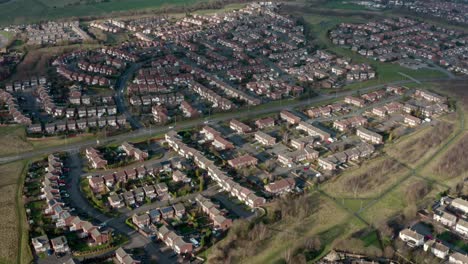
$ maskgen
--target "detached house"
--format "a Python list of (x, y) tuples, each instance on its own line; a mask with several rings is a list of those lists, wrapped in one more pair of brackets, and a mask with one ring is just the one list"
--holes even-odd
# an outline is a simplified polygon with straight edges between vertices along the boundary
[(399, 235), (400, 239), (407, 243), (409, 247), (416, 247), (424, 245), (424, 236), (420, 234), (413, 230), (409, 229), (405, 229), (401, 231), (400, 231)]

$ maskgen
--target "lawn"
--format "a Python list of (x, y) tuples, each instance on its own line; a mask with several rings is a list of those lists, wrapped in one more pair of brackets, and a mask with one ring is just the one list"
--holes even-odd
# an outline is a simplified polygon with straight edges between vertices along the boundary
[(95, 1), (69, 0), (62, 1), (60, 0), (15, 0), (0, 4), (0, 25), (17, 24), (36, 22), (55, 19), (75, 17), (109, 15), (113, 14), (117, 15), (118, 12), (124, 12), (140, 10), (150, 10), (178, 6), (188, 6), (204, 1), (202, 0), (121, 0)]
[(2, 216), (3, 223), (0, 227), (1, 234), (0, 241), (4, 241), (0, 245), (0, 263), (28, 263), (32, 261), (32, 255), (29, 246), (29, 240), (28, 231), (26, 225), (26, 219), (22, 197), (22, 188), (24, 179), (24, 170), (27, 163), (25, 160), (0, 166), (0, 191), (3, 197), (0, 201), (0, 213)]

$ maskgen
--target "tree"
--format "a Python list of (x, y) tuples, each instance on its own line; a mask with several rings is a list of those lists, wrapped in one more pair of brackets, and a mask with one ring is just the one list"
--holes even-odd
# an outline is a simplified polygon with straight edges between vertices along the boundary
[(204, 177), (202, 176), (198, 179), (200, 179), (199, 187), (199, 191), (202, 192), (204, 189)]

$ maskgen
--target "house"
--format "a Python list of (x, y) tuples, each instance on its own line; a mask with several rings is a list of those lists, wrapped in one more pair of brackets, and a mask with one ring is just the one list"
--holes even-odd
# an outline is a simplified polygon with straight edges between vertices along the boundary
[(134, 195), (137, 202), (143, 202), (145, 198), (145, 196), (144, 191), (142, 187), (140, 187), (135, 189), (134, 190)]
[(156, 191), (160, 196), (168, 192), (168, 187), (166, 183), (162, 182), (161, 183), (157, 183), (155, 186)]
[(145, 196), (149, 199), (151, 200), (157, 197), (157, 194), (153, 185), (146, 185), (148, 186), (144, 186), (143, 189), (145, 193)]
[(163, 106), (162, 105), (152, 106), (152, 112), (154, 120), (156, 123), (165, 124), (169, 119), (168, 113), (167, 109)]
[(255, 121), (255, 125), (260, 129), (264, 129), (268, 127), (273, 127), (275, 124), (275, 120), (273, 118), (269, 117), (261, 119)]
[(214, 137), (212, 144), (216, 149), (221, 150), (232, 149), (236, 147), (230, 142), (222, 137), (218, 135)]
[(186, 210), (182, 203), (176, 203), (178, 204), (174, 204), (173, 207), (174, 211), (176, 216), (180, 218), (185, 214)]
[(268, 184), (265, 186), (265, 190), (268, 192), (275, 194), (280, 194), (291, 191), (295, 186), (295, 180), (292, 178), (285, 178)]
[(387, 109), (384, 107), (376, 107), (372, 109), (372, 114), (376, 115), (377, 116), (382, 118), (386, 116), (387, 114)]
[(173, 247), (172, 247), (174, 251), (178, 254), (191, 254), (193, 250), (193, 245), (194, 244), (185, 242), (182, 237), (177, 236), (173, 241), (172, 243)]
[(310, 146), (307, 146), (303, 149), (299, 149), (295, 151), (291, 152), (287, 152), (279, 153), (278, 156), (278, 161), (285, 166), (289, 166), (290, 167), (295, 163), (306, 160), (313, 160), (318, 158), (319, 154), (319, 152), (315, 150), (309, 145)]
[(455, 226), (455, 225), (457, 221), (457, 217), (454, 215), (444, 211), (435, 211), (433, 217), (434, 220), (439, 222), (446, 226), (451, 227)]
[(114, 173), (116, 181), (118, 182), (122, 182), (123, 183), (127, 181), (127, 176), (125, 172), (125, 171), (121, 170), (123, 171), (119, 171)]
[(37, 254), (45, 252), (50, 250), (51, 248), (50, 242), (47, 236), (48, 235), (41, 235), (43, 236), (36, 237), (31, 240), (33, 246), (36, 253)]
[(333, 126), (336, 129), (340, 131), (346, 131), (347, 129), (365, 125), (368, 123), (368, 119), (361, 116), (354, 116), (356, 117), (351, 117), (346, 119), (338, 120), (334, 121)]
[(92, 168), (97, 169), (105, 168), (107, 166), (108, 162), (102, 158), (100, 152), (94, 148), (90, 147), (89, 147), (85, 149), (86, 156)]
[(140, 215), (134, 214), (133, 214), (132, 218), (132, 222), (140, 228), (143, 228), (149, 225), (150, 223), (150, 218), (148, 214), (145, 213)]
[(457, 252), (453, 253), (449, 256), (449, 263), (452, 264), (464, 264), (468, 263), (468, 255), (465, 255), (461, 253)]
[(304, 131), (310, 135), (308, 136), (317, 136), (321, 138), (321, 140), (325, 141), (329, 139), (331, 137), (329, 133), (326, 132), (321, 129), (303, 121), (301, 121), (296, 128), (296, 129)]
[(191, 179), (187, 177), (187, 175), (186, 174), (179, 170), (175, 170), (172, 175), (172, 178), (174, 182), (183, 182), (187, 183), (191, 181)]
[(410, 125), (408, 126), (413, 126), (413, 127), (418, 125), (422, 123), (421, 119), (418, 118), (414, 116), (407, 114), (405, 115), (404, 116), (404, 123)]
[(426, 242), (423, 247), (424, 251), (428, 251), (430, 248), (431, 253), (435, 255), (435, 256), (439, 258), (444, 259), (449, 255), (449, 248), (441, 243), (436, 241), (432, 239)]
[(197, 117), (199, 115), (198, 111), (191, 106), (187, 101), (183, 101), (180, 105), (180, 109), (181, 109), (185, 117), (191, 118), (193, 117)]
[(425, 100), (432, 102), (438, 102), (436, 103), (443, 102), (445, 98), (434, 93), (432, 93), (428, 91), (417, 89), (414, 95), (415, 97), (419, 97)]
[(399, 234), (399, 238), (405, 242), (406, 242), (408, 246), (412, 247), (416, 247), (424, 245), (424, 236), (420, 234), (413, 230), (409, 229), (403, 229)]
[(158, 223), (161, 219), (161, 213), (159, 209), (159, 208), (155, 209), (152, 209), (148, 211), (148, 214), (152, 223)]
[(124, 142), (121, 146), (121, 147), (129, 157), (134, 157), (134, 159), (139, 161), (143, 161), (149, 157), (148, 152), (141, 150), (135, 147), (131, 144), (127, 142)]
[(104, 180), (102, 176), (95, 176), (88, 179), (89, 185), (93, 192), (96, 193), (101, 193), (106, 191), (106, 186)]
[(161, 216), (164, 219), (168, 219), (173, 218), (175, 214), (174, 209), (172, 206), (168, 206), (166, 207), (160, 208)]
[(230, 128), (240, 134), (243, 134), (250, 133), (252, 130), (249, 126), (235, 119), (232, 119), (230, 122)]
[(260, 143), (266, 146), (271, 146), (275, 144), (276, 144), (276, 139), (273, 137), (261, 131), (257, 131), (255, 134), (255, 140), (256, 140)]
[(230, 219), (225, 217), (222, 211), (218, 209), (218, 206), (214, 204), (208, 199), (201, 195), (197, 195), (195, 199), (200, 205), (204, 213), (206, 213), (214, 223), (215, 228), (218, 228), (223, 230), (227, 230), (232, 224), (232, 220)]
[(128, 205), (126, 206), (130, 206), (134, 204), (135, 204), (135, 199), (134, 195), (132, 191), (128, 191), (123, 193), (123, 199), (124, 199), (126, 204)]
[(119, 247), (115, 252), (115, 258), (119, 264), (140, 264), (141, 262), (137, 260), (134, 260), (131, 254), (129, 254), (121, 247)]
[(368, 141), (374, 144), (382, 144), (383, 142), (383, 137), (379, 134), (375, 132), (369, 130), (362, 127), (359, 127), (356, 131), (356, 135), (362, 139), (366, 141)]
[(468, 221), (467, 221), (463, 219), (459, 219), (456, 225), (454, 230), (458, 233), (465, 237), (468, 237)]
[(110, 195), (108, 198), (109, 205), (113, 208), (115, 209), (120, 208), (124, 206), (123, 200), (121, 196), (117, 194), (113, 194), (115, 195)]
[(457, 198), (453, 200), (450, 205), (451, 205), (451, 207), (465, 214), (467, 214), (468, 212), (468, 201), (461, 198)]
[(301, 118), (286, 110), (282, 110), (280, 113), (280, 118), (284, 120), (288, 123), (294, 125), (299, 124), (299, 123), (301, 120)]
[(257, 165), (258, 160), (254, 157), (248, 154), (245, 154), (245, 155), (229, 160), (228, 163), (230, 166), (236, 169), (237, 169), (249, 166), (253, 166)]
[(298, 149), (303, 149), (308, 145), (313, 145), (314, 142), (317, 137), (313, 136), (304, 136), (306, 137), (302, 137), (293, 139), (290, 140), (290, 144), (293, 148)]
[(56, 253), (69, 253), (70, 251), (67, 240), (65, 237), (66, 236), (61, 236), (51, 239), (52, 248), (53, 248)]
[(345, 103), (353, 105), (359, 107), (363, 107), (365, 105), (365, 101), (362, 99), (351, 96), (346, 96), (344, 100)]

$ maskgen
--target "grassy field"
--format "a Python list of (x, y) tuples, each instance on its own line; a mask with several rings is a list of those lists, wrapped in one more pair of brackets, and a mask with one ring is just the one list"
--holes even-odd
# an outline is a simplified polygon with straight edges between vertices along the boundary
[(323, 5), (320, 6), (323, 8), (337, 9), (352, 10), (359, 11), (367, 9), (363, 6), (362, 6), (349, 2), (351, 1), (341, 0), (329, 0)]
[(468, 154), (468, 131), (459, 136), (456, 140), (451, 147), (444, 151), (436, 161), (432, 163), (423, 170), (423, 174), (428, 176), (429, 178), (441, 181), (450, 185), (458, 183), (460, 180), (468, 177), (468, 162), (466, 162), (466, 158)]
[[(287, 252), (298, 248), (309, 238), (319, 236), (325, 245), (331, 243), (337, 239), (344, 238), (350, 234), (350, 230), (357, 230), (356, 226), (352, 226), (349, 222), (349, 214), (344, 210), (335, 205), (332, 201), (322, 198), (320, 201), (320, 207), (318, 211), (308, 217), (304, 221), (290, 222), (281, 222), (273, 227), (276, 230), (285, 230), (285, 232), (277, 232), (263, 244), (264, 248), (259, 251), (253, 258), (249, 258), (249, 263), (274, 263), (284, 257)], [(288, 241), (288, 243), (283, 242)]]
[(456, 130), (456, 125), (448, 122), (440, 121), (433, 126), (429, 126), (422, 129), (401, 139), (394, 143), (386, 145), (385, 150), (388, 155), (395, 158), (411, 167), (415, 167), (436, 151), (438, 146), (439, 146)]
[(6, 126), (4, 127), (0, 127), (0, 155), (11, 155), (22, 152), (33, 150), (33, 145), (26, 140), (26, 134), (25, 130), (23, 126)]
[[(322, 189), (335, 197), (348, 198), (369, 198), (374, 197), (380, 194), (390, 186), (408, 174), (409, 170), (397, 161), (385, 156), (378, 157), (380, 158), (365, 161), (361, 166), (347, 170), (341, 174), (323, 185)], [(360, 202), (352, 207), (360, 206)]]
[(77, 45), (72, 45), (56, 47), (49, 47), (29, 50), (22, 61), (18, 65), (11, 79), (21, 79), (26, 78), (32, 75), (45, 75), (51, 68), (50, 64), (52, 59), (58, 55), (67, 52), (78, 49), (88, 49), (99, 47), (95, 44), (75, 44)]
[(13, 0), (0, 4), (0, 25), (17, 24), (28, 23), (54, 19), (88, 16), (110, 15), (112, 13), (125, 12), (139, 10), (148, 10), (159, 9), (176, 6), (188, 6), (204, 1), (202, 0), (116, 0), (102, 1), (64, 0)]
[(28, 231), (26, 227), (26, 220), (22, 197), (22, 189), (24, 178), (24, 170), (27, 162), (21, 161), (0, 166), (0, 190), (3, 197), (0, 202), (0, 213), (2, 216), (2, 225), (0, 225), (1, 234), (0, 241), (0, 263), (30, 263), (32, 260), (32, 255), (29, 247), (28, 236)]

